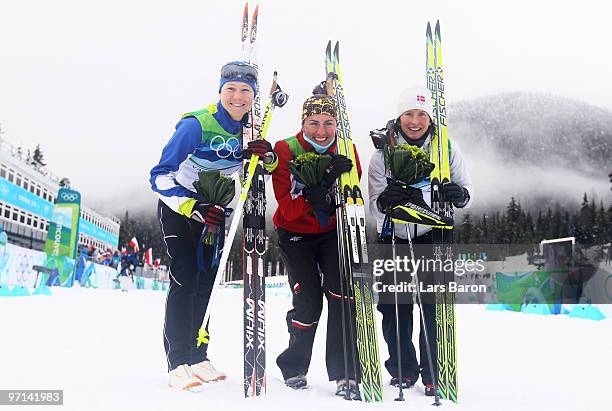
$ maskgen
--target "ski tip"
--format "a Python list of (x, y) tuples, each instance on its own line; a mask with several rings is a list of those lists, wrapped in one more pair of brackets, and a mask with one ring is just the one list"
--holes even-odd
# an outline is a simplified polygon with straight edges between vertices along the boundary
[(248, 35), (248, 2), (245, 2), (244, 14), (243, 15), (241, 31), (241, 39), (243, 43), (245, 42)]
[(257, 27), (258, 17), (259, 5), (257, 5), (253, 13), (249, 37), (251, 45), (255, 44), (257, 33)]
[(440, 23), (438, 19), (436, 22), (435, 30), (435, 34), (438, 39), (440, 39), (441, 38), (440, 33)]
[(251, 28), (251, 32), (253, 32), (253, 30), (256, 30), (258, 17), (259, 7), (259, 5), (257, 5), (253, 13), (252, 17)]
[(336, 41), (336, 43), (334, 49), (334, 56), (339, 57), (339, 41)]
[(245, 2), (243, 16), (243, 31), (245, 27), (247, 30), (248, 28), (248, 2)]
[(326, 74), (327, 74), (332, 71), (332, 59), (331, 44), (331, 40), (329, 40), (326, 46), (325, 55), (325, 70)]
[(426, 33), (428, 38), (431, 38), (432, 36), (431, 24), (432, 23), (428, 22), (427, 23)]

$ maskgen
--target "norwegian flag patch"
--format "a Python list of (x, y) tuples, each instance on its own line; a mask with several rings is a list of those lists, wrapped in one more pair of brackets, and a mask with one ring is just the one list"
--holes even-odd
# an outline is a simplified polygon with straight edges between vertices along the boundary
[(417, 95), (417, 102), (424, 104), (426, 100), (425, 101), (425, 96), (419, 95)]

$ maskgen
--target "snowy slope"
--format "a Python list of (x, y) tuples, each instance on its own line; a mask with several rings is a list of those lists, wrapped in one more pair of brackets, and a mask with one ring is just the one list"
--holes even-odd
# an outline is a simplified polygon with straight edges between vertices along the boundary
[[(288, 341), (284, 317), (291, 301), (286, 289), (268, 289), (268, 395), (257, 399), (242, 399), (241, 324), (241, 289), (222, 289), (212, 314), (210, 355), (215, 365), (229, 374), (228, 381), (208, 385), (198, 394), (174, 391), (166, 387), (165, 358), (162, 343), (162, 324), (165, 294), (153, 291), (133, 291), (126, 293), (111, 290), (69, 289), (53, 288), (54, 296), (0, 298), (0, 389), (64, 389), (64, 410), (247, 410), (376, 409), (431, 410), (432, 398), (424, 397), (421, 383), (408, 391), (405, 403), (393, 402), (397, 392), (386, 384), (384, 404), (372, 406), (362, 403), (350, 403), (334, 396), (335, 385), (327, 381), (324, 365), (324, 326), (318, 331), (311, 369), (308, 376), (310, 389), (296, 392), (284, 387), (280, 372), (274, 363), (275, 358), (285, 347)], [(609, 319), (598, 322), (568, 318), (564, 316), (541, 316), (507, 312), (485, 311), (483, 306), (472, 305), (458, 307), (459, 381), (460, 404), (444, 403), (446, 410), (610, 410), (610, 401), (599, 397), (610, 386), (612, 323)], [(381, 343), (381, 357), (386, 358), (386, 345)], [(384, 378), (388, 384), (389, 376), (385, 371)]]

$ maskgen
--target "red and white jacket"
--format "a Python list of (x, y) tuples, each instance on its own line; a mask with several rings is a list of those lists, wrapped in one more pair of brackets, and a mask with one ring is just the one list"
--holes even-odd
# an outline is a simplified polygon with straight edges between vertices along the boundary
[[(294, 155), (291, 151), (289, 144), (284, 140), (275, 143), (274, 150), (278, 157), (279, 161), (279, 165), (272, 174), (273, 187), (278, 206), (273, 217), (273, 222), (276, 227), (280, 227), (291, 232), (303, 234), (313, 234), (329, 232), (336, 229), (335, 215), (332, 217), (326, 226), (322, 227), (315, 216), (313, 209), (300, 192), (294, 194), (295, 181), (288, 168), (288, 162), (294, 159)], [(301, 131), (296, 136), (304, 152), (313, 152), (314, 148), (305, 140)], [(362, 173), (358, 155), (355, 147), (357, 172), (360, 178)], [(335, 153), (336, 149), (335, 143), (323, 154), (330, 154)]]

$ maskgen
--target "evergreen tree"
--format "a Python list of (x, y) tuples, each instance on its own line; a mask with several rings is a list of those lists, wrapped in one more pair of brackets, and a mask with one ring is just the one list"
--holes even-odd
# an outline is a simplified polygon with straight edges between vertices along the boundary
[(471, 220), (471, 216), (469, 212), (464, 214), (463, 221), (456, 231), (457, 231), (458, 237), (457, 242), (463, 244), (468, 244), (474, 242), (474, 227)]
[(527, 244), (532, 243), (536, 241), (535, 236), (535, 227), (532, 216), (531, 217), (531, 212), (527, 212), (523, 219), (523, 243)]
[(37, 167), (40, 168), (46, 166), (46, 164), (44, 161), (44, 155), (41, 148), (39, 144), (37, 144), (32, 156), (32, 164)]
[(506, 209), (505, 217), (503, 223), (504, 223), (503, 232), (503, 243), (507, 244), (511, 244), (519, 242), (522, 235), (520, 231), (521, 227), (521, 215), (522, 211), (521, 208), (520, 203), (517, 203), (514, 197), (512, 197)]
[(477, 234), (478, 238), (477, 242), (486, 244), (490, 244), (492, 240), (489, 234), (490, 230), (489, 225), (488, 218), (487, 214), (483, 214), (483, 215), (476, 227)]
[(554, 229), (552, 225), (553, 221), (553, 213), (550, 207), (547, 210), (544, 220), (544, 234), (545, 234), (543, 239), (550, 239), (555, 238), (553, 233)]
[(589, 203), (588, 198), (586, 193), (584, 193), (582, 202), (580, 208), (579, 215), (577, 223), (576, 232), (576, 241), (581, 244), (589, 245), (593, 243), (593, 230), (592, 232), (594, 218), (593, 215), (593, 207)]
[(124, 215), (125, 216), (121, 219), (121, 223), (119, 235), (119, 250), (123, 247), (128, 245), (131, 239), (134, 235), (134, 224), (130, 218), (127, 209)]
[(593, 229), (594, 239), (594, 243), (600, 245), (598, 244), (603, 244), (607, 242), (606, 230), (607, 226), (606, 215), (605, 210), (603, 205), (603, 201), (600, 202), (599, 210), (595, 214), (595, 219)]
[(545, 218), (542, 212), (542, 210), (538, 210), (538, 215), (535, 222), (534, 237), (534, 242), (538, 242), (538, 243), (544, 239), (545, 239), (546, 228), (545, 225)]
[(551, 225), (551, 238), (561, 238), (563, 230), (562, 225), (563, 218), (560, 204), (557, 202), (554, 209), (552, 216)]
[(492, 229), (492, 239), (494, 244), (501, 244), (505, 243), (504, 240), (504, 235), (503, 231), (502, 222), (505, 217), (497, 211), (493, 214)]
[(575, 226), (574, 221), (575, 223), (576, 218), (571, 216), (569, 212), (570, 211), (565, 211), (563, 219), (563, 223), (561, 233), (561, 237), (568, 237), (575, 236)]
[(612, 203), (608, 208), (606, 212), (606, 237), (605, 241), (609, 243), (610, 242), (612, 242)]

